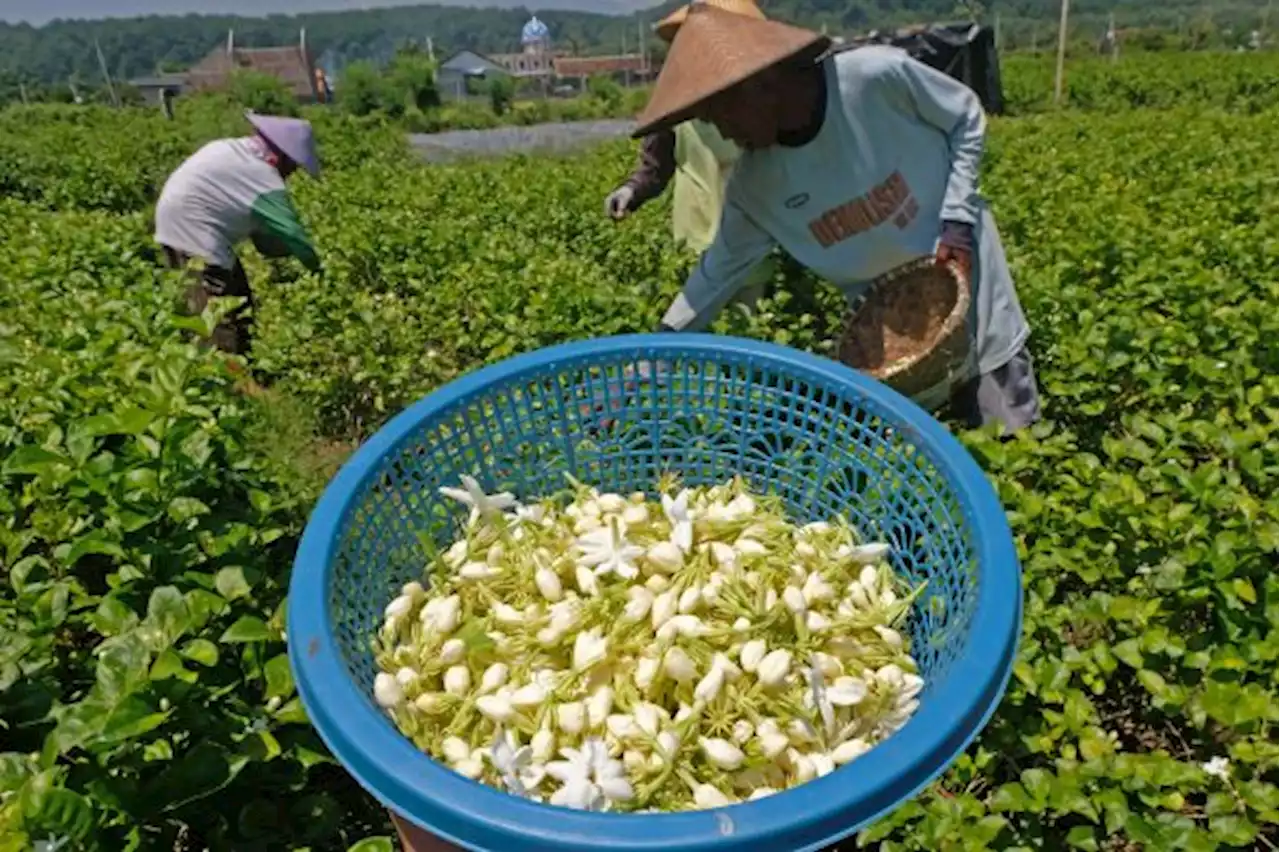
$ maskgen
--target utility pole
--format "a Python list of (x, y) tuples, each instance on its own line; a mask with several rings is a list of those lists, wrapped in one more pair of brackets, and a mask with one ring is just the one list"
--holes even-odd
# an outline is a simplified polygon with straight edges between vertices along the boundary
[(29, 105), (28, 98), (24, 82), (19, 81), (19, 87), (21, 100), (24, 105)]
[(1055, 79), (1054, 100), (1055, 107), (1061, 104), (1064, 78), (1064, 68), (1067, 38), (1067, 31), (1069, 12), (1069, 0), (1061, 0), (1061, 9)]
[(120, 101), (115, 88), (102, 51), (97, 38), (95, 36), (94, 43), (95, 49), (101, 72), (104, 78), (113, 104), (116, 108), (120, 108)]
[(996, 52), (999, 52), (1002, 46), (1001, 39), (1001, 20), (1000, 15), (997, 11), (994, 21), (994, 39)]

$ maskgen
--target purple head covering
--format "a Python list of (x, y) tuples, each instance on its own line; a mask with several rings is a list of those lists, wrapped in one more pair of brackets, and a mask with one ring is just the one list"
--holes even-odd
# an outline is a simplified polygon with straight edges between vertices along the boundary
[(318, 177), (320, 168), (315, 148), (311, 124), (305, 120), (278, 116), (260, 115), (246, 110), (246, 117), (259, 134), (285, 155), (314, 176)]

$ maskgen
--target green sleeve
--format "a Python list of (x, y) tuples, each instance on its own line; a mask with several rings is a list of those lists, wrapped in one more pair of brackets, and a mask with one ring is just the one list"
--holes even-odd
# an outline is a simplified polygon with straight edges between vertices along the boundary
[(297, 257), (309, 270), (319, 270), (319, 258), (287, 192), (282, 189), (258, 195), (252, 207), (255, 229), (254, 245), (269, 256), (281, 256), (286, 253)]

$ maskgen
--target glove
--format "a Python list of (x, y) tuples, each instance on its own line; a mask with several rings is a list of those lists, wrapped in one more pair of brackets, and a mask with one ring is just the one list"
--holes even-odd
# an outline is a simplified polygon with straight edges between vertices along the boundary
[(623, 220), (630, 212), (630, 205), (634, 197), (634, 190), (628, 186), (623, 186), (613, 191), (605, 200), (606, 215), (615, 220)]

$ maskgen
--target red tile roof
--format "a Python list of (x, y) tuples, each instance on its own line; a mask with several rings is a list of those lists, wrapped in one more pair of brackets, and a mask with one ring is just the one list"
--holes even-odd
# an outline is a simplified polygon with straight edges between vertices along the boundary
[(642, 55), (626, 55), (622, 56), (558, 57), (553, 60), (555, 75), (565, 77), (576, 77), (615, 73), (626, 71), (635, 72), (645, 72), (649, 70)]
[(249, 69), (275, 77), (285, 83), (296, 97), (307, 99), (314, 98), (316, 94), (313, 67), (310, 56), (299, 46), (263, 48), (235, 48), (230, 55), (224, 47), (219, 47), (190, 69), (188, 76), (191, 87), (196, 90), (219, 88), (225, 86), (232, 71), (236, 69)]

